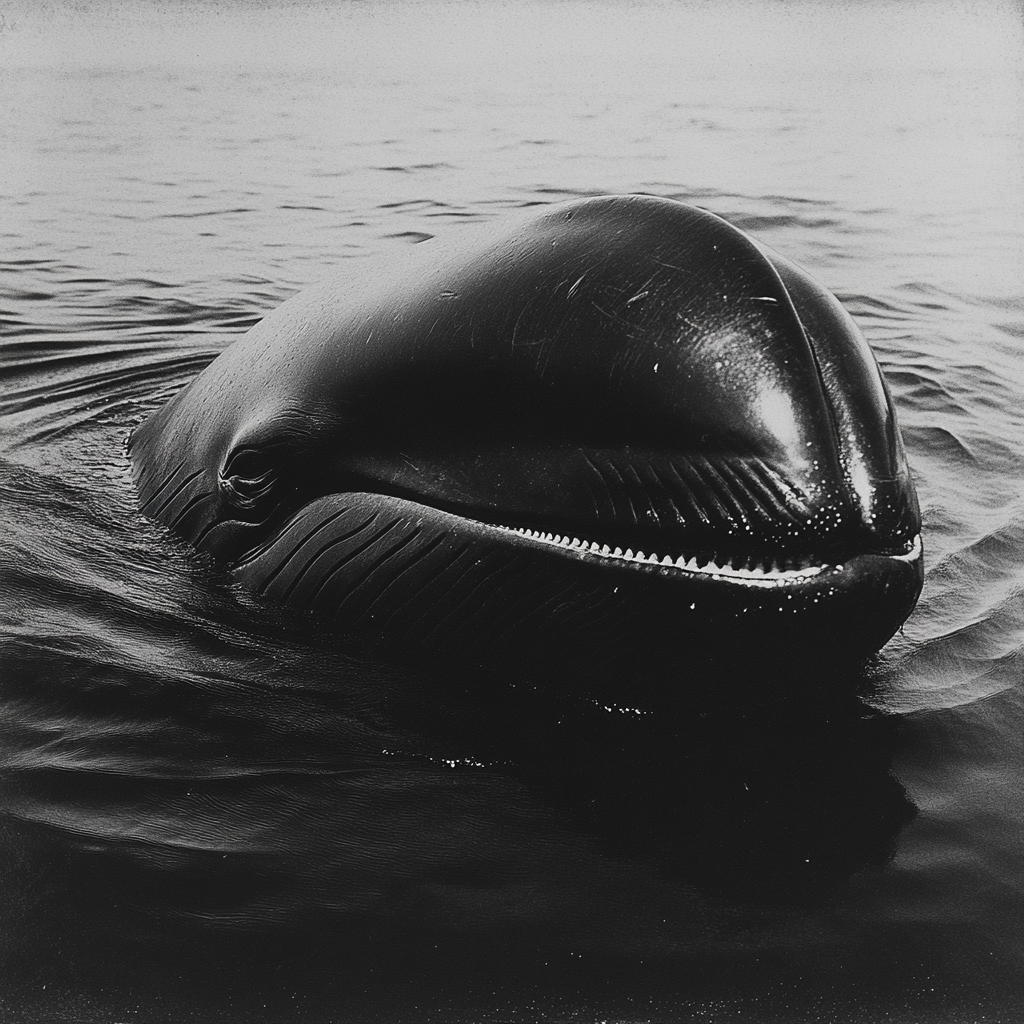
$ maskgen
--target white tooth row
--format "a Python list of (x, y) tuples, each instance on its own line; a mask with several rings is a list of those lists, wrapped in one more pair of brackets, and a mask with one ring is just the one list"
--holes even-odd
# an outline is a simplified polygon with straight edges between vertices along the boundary
[(712, 560), (702, 566), (692, 557), (679, 556), (673, 559), (670, 555), (645, 554), (642, 550), (623, 549), (566, 535), (544, 532), (521, 527), (502, 527), (529, 539), (569, 549), (614, 559), (652, 565), (669, 566), (693, 573), (755, 581), (783, 581), (813, 576), (823, 571), (826, 566), (812, 566), (800, 569), (762, 568), (737, 568), (719, 565)]

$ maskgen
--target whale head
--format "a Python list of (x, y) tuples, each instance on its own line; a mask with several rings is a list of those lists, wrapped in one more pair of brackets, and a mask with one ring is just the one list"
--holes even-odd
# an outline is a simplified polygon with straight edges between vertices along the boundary
[(882, 647), (910, 614), (922, 586), (920, 514), (891, 398), (872, 353), (839, 301), (799, 269), (711, 213), (666, 199), (620, 195), (536, 208), (506, 222), (415, 246), (397, 259), (349, 261), (338, 278), (299, 294), (268, 315), (135, 431), (129, 445), (143, 511), (228, 566), (236, 581), (268, 601), (315, 612), (341, 630), (503, 659), (525, 655), (551, 663), (654, 649), (684, 659), (697, 648), (764, 657), (860, 658)]

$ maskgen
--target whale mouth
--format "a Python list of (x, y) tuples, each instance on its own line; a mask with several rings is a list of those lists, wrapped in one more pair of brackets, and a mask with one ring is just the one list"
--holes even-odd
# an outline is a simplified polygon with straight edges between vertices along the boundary
[[(656, 571), (661, 575), (671, 577), (705, 578), (758, 587), (776, 587), (807, 580), (827, 572), (841, 572), (846, 562), (858, 557), (856, 552), (842, 559), (822, 559), (815, 555), (779, 557), (736, 556), (729, 558), (704, 553), (671, 555), (611, 545), (570, 535), (496, 524), (498, 528), (539, 547), (558, 549), (571, 556), (592, 560), (597, 559), (609, 565)], [(858, 554), (885, 557), (912, 565), (922, 557), (923, 547), (920, 532), (897, 550), (882, 552), (862, 552)]]
[[(429, 537), (444, 537), (456, 546), (505, 549), (519, 557), (533, 553), (543, 559), (564, 559), (568, 568), (574, 562), (592, 572), (634, 572), (657, 577), (667, 583), (699, 582), (704, 585), (764, 589), (822, 585), (830, 576), (838, 582), (846, 570), (871, 560), (878, 569), (887, 564), (918, 570), (924, 553), (920, 532), (904, 542), (895, 541), (889, 550), (847, 550), (842, 553), (800, 555), (795, 552), (724, 556), (720, 553), (682, 550), (675, 553), (629, 547), (557, 532), (477, 519), (404, 498), (377, 492), (336, 492), (314, 501), (299, 510), (234, 564), (247, 575), (255, 564), (284, 561), (296, 566), (322, 560), (326, 567), (333, 561), (329, 551), (346, 556), (351, 545), (376, 544), (378, 527), (383, 538), (400, 522), (406, 524), (391, 538), (414, 551)], [(347, 520), (361, 509), (368, 513), (356, 522)], [(335, 535), (338, 520), (352, 528)]]
[[(699, 634), (717, 659), (758, 662), (760, 658), (859, 659), (881, 648), (917, 601), (923, 557), (919, 535), (889, 554), (865, 550), (857, 554), (738, 565), (723, 557), (630, 548), (553, 531), (492, 523), (379, 492), (332, 492), (301, 507), (231, 566), (231, 581), (260, 601), (313, 617), (346, 635), (383, 640), (411, 653), (444, 648), (471, 659), (496, 657), (501, 664), (574, 665), (605, 671), (617, 658), (673, 661), (681, 638)], [(623, 629), (634, 641), (622, 648)], [(857, 628), (840, 630), (838, 624), (851, 622)]]
[[(564, 556), (570, 565), (582, 559), (593, 568), (640, 570), (669, 579), (717, 581), (760, 587), (798, 584), (837, 570), (859, 556), (883, 556), (915, 562), (921, 557), (920, 526), (895, 482), (880, 481), (869, 496), (849, 494), (850, 486), (830, 485), (827, 480), (797, 481), (786, 465), (748, 453), (724, 452), (676, 454), (646, 449), (578, 448), (517, 452), (518, 459), (480, 444), (441, 466), (426, 453), (400, 458), (375, 456), (350, 461), (337, 492), (371, 492), (433, 510), (459, 529), (487, 530), (490, 542), (506, 543), (520, 551)], [(873, 564), (883, 573), (884, 560)]]

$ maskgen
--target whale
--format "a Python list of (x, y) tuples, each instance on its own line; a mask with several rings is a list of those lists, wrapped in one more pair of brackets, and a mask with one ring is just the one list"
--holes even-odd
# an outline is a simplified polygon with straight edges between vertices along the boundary
[(848, 664), (876, 653), (912, 613), (924, 580), (920, 510), (891, 396), (873, 353), (841, 303), (799, 267), (714, 214), (673, 199), (623, 194), (536, 205), (379, 257), (347, 258), (332, 276), (272, 310), (130, 434), (129, 456), (142, 512), (212, 558), (244, 600), (296, 614), (329, 633), (487, 663), (592, 671), (608, 665), (655, 666), (680, 676), (699, 659), (765, 664)]

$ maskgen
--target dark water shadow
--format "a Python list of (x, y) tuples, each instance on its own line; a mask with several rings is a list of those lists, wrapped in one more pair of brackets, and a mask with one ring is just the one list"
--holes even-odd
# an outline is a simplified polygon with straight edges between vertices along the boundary
[[(59, 1019), (98, 1020), (137, 1011), (147, 1020), (476, 1020), (483, 1006), (619, 1004), (638, 989), (677, 999), (682, 969), (689, 998), (764, 985), (769, 976), (750, 933), (766, 922), (820, 910), (850, 874), (886, 863), (914, 809), (888, 770), (898, 738), (891, 721), (868, 713), (852, 699), (703, 716), (686, 723), (521, 694), (513, 688), (483, 711), (405, 715), (409, 701), (383, 729), (379, 706), (355, 728), (350, 710), (332, 719), (329, 699), (316, 711), (316, 728), (348, 749), (315, 767), (290, 745), (288, 719), (302, 717), (288, 697), (270, 724), (282, 734), (245, 737), (247, 713), (218, 703), (218, 731), (235, 764), (249, 757), (245, 770), (215, 777), (199, 747), (180, 750), (182, 777), (127, 776), (96, 771), (33, 772), (10, 789), (0, 840), (5, 871), (3, 966), (13, 1020), (30, 1020), (48, 1008)], [(214, 702), (200, 697), (187, 714), (194, 722), (214, 714)], [(263, 714), (273, 710), (258, 694), (238, 694)]]
[[(749, 692), (749, 683), (730, 683), (729, 673), (756, 673), (764, 693), (800, 694), (750, 705), (724, 699), (718, 707), (706, 697), (694, 707), (678, 694), (640, 707), (605, 702), (608, 696), (566, 696), (538, 687), (491, 677), (487, 699), (479, 700), (478, 680), (462, 688), (455, 703), (419, 702), (395, 709), (396, 720), (406, 719), (443, 750), (470, 751), (522, 784), (537, 802), (556, 811), (564, 824), (595, 840), (608, 856), (646, 862), (672, 877), (728, 900), (746, 903), (813, 901), (859, 870), (882, 866), (893, 857), (899, 833), (917, 811), (891, 770), (901, 733), (900, 720), (871, 710), (857, 697), (865, 678), (857, 667), (799, 681), (769, 668), (735, 665), (690, 667), (685, 682), (706, 693), (710, 686), (700, 673), (711, 673), (715, 688), (724, 693)], [(631, 692), (630, 680), (624, 678), (618, 692)], [(599, 693), (608, 694), (608, 679), (600, 680)]]

